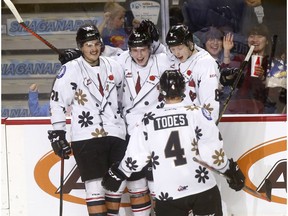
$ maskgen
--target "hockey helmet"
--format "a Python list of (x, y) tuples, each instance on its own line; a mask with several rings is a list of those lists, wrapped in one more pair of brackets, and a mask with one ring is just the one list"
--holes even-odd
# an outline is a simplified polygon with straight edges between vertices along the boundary
[(131, 33), (128, 39), (128, 46), (131, 47), (141, 47), (146, 46), (150, 47), (152, 42), (151, 38), (149, 36), (146, 32), (141, 31), (137, 31), (137, 29)]
[(160, 92), (164, 97), (169, 98), (177, 97), (184, 97), (185, 85), (185, 80), (182, 74), (176, 70), (167, 70), (161, 75), (160, 80)]
[(103, 47), (103, 42), (98, 29), (95, 25), (89, 24), (85, 24), (78, 29), (76, 39), (77, 45), (80, 47), (82, 47), (85, 42), (93, 40), (99, 40)]
[(166, 36), (166, 42), (168, 46), (175, 46), (183, 44), (188, 45), (188, 41), (194, 42), (193, 41), (193, 36), (191, 32), (189, 31), (187, 26), (182, 24), (180, 25), (176, 25), (171, 27), (168, 32)]

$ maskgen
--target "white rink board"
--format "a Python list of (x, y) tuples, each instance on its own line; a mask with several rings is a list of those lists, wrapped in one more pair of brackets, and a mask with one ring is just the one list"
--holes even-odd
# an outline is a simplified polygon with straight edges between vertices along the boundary
[[(7, 193), (5, 181), (1, 181), (2, 188), (1, 193), (2, 200), (1, 205), (1, 214), (6, 213), (8, 206), (10, 214), (4, 214), (11, 216), (38, 216), (39, 212), (43, 216), (59, 215), (59, 195), (55, 195), (60, 179), (60, 162), (51, 150), (51, 146), (47, 136), (47, 130), (52, 129), (48, 119), (39, 118), (29, 119), (19, 119), (20, 123), (14, 120), (9, 123), (8, 118), (5, 132), (3, 124), (2, 125), (2, 136), (6, 133), (7, 141), (7, 157), (8, 170), (9, 194)], [(287, 140), (286, 133), (287, 126), (285, 121), (279, 122), (221, 122), (219, 126), (225, 143), (225, 150), (227, 154), (237, 160), (246, 152), (248, 152), (256, 146), (263, 146), (261, 144), (269, 141), (282, 139)], [(286, 215), (287, 205), (274, 202), (273, 199), (277, 200), (286, 199), (286, 193), (285, 189), (272, 189), (272, 195), (277, 195), (272, 198), (272, 202), (264, 201), (251, 195), (244, 191), (235, 192), (229, 188), (225, 180), (220, 177), (217, 177), (223, 201), (223, 210), (224, 215), (244, 216), (282, 216)], [(65, 160), (65, 176), (66, 180), (64, 184), (70, 189), (69, 193), (64, 192), (64, 198), (63, 215), (75, 216), (84, 215), (88, 215), (84, 201), (85, 195), (80, 179), (72, 180), (76, 173), (73, 170), (75, 163), (73, 156), (69, 160)], [(254, 183), (259, 183), (258, 177), (262, 179), (274, 164), (276, 160), (284, 159), (286, 164), (286, 150), (263, 158), (252, 166), (249, 171), (249, 178)], [(123, 208), (122, 206), (120, 216), (130, 216), (131, 212), (129, 207)], [(126, 193), (122, 201), (123, 206), (128, 206), (129, 199)], [(1, 153), (3, 155), (5, 140), (2, 138)], [(1, 167), (3, 168), (3, 162), (5, 162), (1, 156)], [(5, 196), (10, 204), (5, 203)], [(284, 181), (280, 177), (278, 181)], [(2, 169), (1, 173), (6, 173)]]

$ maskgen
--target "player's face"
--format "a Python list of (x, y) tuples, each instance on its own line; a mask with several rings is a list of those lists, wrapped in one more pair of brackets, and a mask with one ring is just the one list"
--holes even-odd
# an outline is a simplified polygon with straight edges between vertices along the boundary
[(222, 40), (214, 38), (213, 40), (212, 38), (208, 40), (207, 41), (205, 44), (206, 50), (215, 58), (217, 58), (222, 49)]
[(265, 36), (261, 35), (256, 35), (257, 34), (253, 35), (249, 35), (248, 39), (248, 43), (249, 47), (252, 45), (256, 46), (255, 47), (253, 52), (256, 53), (260, 54), (264, 54), (265, 48), (268, 43), (267, 38)]
[(183, 44), (175, 46), (170, 46), (170, 50), (174, 56), (178, 59), (179, 59), (180, 62), (183, 63), (192, 55), (192, 53), (191, 49), (187, 46)]
[(143, 47), (131, 47), (130, 50), (130, 54), (133, 59), (138, 65), (143, 67), (147, 65), (150, 55), (150, 48), (147, 46)]
[(98, 40), (93, 40), (91, 41), (85, 42), (81, 48), (81, 50), (83, 54), (84, 59), (92, 66), (94, 66), (98, 64), (99, 57), (101, 53), (101, 42)]

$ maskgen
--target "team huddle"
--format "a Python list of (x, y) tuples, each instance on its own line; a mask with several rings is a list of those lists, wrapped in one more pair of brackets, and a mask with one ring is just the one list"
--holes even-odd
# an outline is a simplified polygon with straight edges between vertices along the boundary
[[(222, 215), (221, 196), (212, 172), (194, 161), (195, 156), (229, 177), (229, 186), (237, 191), (244, 187), (245, 178), (237, 164), (225, 154), (221, 135), (215, 123), (219, 115), (219, 84), (220, 74), (218, 64), (209, 53), (194, 43), (192, 34), (185, 25), (171, 26), (165, 38), (167, 47), (160, 43), (158, 30), (151, 21), (143, 20), (139, 27), (133, 30), (128, 39), (128, 50), (115, 54), (109, 51), (110, 47), (104, 44), (96, 26), (88, 24), (80, 27), (76, 36), (78, 49), (60, 56), (62, 66), (55, 80), (50, 101), (52, 130), (49, 135), (54, 152), (62, 158), (68, 159), (72, 151), (81, 177), (85, 185), (87, 210), (90, 216), (113, 216), (119, 213), (121, 197), (126, 187), (129, 193), (133, 216), (148, 216), (152, 214), (159, 216), (186, 216), (190, 214), (197, 215)], [(66, 119), (65, 112), (71, 106), (71, 144), (66, 139)]]

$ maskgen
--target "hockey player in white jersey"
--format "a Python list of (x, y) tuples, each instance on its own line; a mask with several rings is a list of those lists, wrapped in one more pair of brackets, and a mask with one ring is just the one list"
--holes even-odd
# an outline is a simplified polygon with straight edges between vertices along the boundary
[(219, 81), (220, 75), (218, 65), (213, 57), (205, 50), (197, 46), (193, 41), (193, 34), (189, 31), (187, 26), (183, 25), (177, 25), (171, 27), (168, 32), (166, 36), (166, 43), (168, 46), (175, 59), (175, 69), (178, 69), (183, 75), (185, 77), (186, 87), (184, 102), (188, 105), (192, 103), (192, 104), (196, 105), (200, 105), (207, 109), (212, 115), (213, 120), (216, 122), (219, 116), (219, 110), (220, 106), (219, 99)]
[[(161, 104), (161, 98), (159, 98), (159, 82), (161, 74), (167, 69), (169, 69), (172, 64), (168, 56), (164, 53), (154, 55), (152, 46), (153, 40), (148, 32), (146, 31), (141, 26), (131, 33), (128, 39), (128, 44), (129, 50), (116, 57), (117, 61), (122, 65), (124, 72), (124, 83), (122, 103), (123, 111), (123, 116), (125, 120), (127, 128), (127, 141), (135, 127), (141, 120), (144, 113), (151, 109), (153, 109)], [(147, 184), (145, 169), (140, 172), (134, 173), (127, 181), (127, 186), (130, 197), (132, 212), (134, 216), (149, 216), (151, 213), (151, 205), (150, 196)]]
[(160, 92), (164, 95), (165, 101), (164, 107), (151, 110), (145, 114), (140, 125), (136, 127), (132, 134), (124, 157), (121, 162), (113, 165), (103, 178), (102, 185), (109, 190), (116, 191), (123, 181), (129, 177), (132, 173), (140, 170), (146, 165), (149, 160), (152, 160), (153, 173), (154, 179), (154, 189), (156, 200), (156, 206), (155, 211), (157, 216), (188, 216), (189, 212), (193, 211), (193, 215), (202, 216), (207, 215), (222, 216), (221, 196), (215, 180), (212, 173), (206, 168), (193, 161), (193, 157), (197, 157), (219, 171), (225, 173), (230, 179), (229, 186), (236, 191), (243, 189), (245, 179), (243, 174), (236, 163), (232, 159), (228, 159), (223, 149), (223, 141), (221, 135), (210, 114), (207, 110), (202, 107), (192, 105), (188, 106), (183, 102), (183, 98), (185, 89), (185, 78), (175, 70), (171, 71), (167, 71), (160, 77)]
[[(114, 162), (122, 159), (126, 149), (126, 144), (125, 137), (126, 133), (124, 120), (121, 115), (119, 104), (121, 100), (123, 80), (123, 71), (121, 66), (114, 60), (108, 57), (100, 56), (103, 49), (103, 45), (100, 35), (96, 26), (88, 24), (80, 27), (77, 33), (76, 40), (78, 47), (81, 52), (81, 56), (63, 65), (60, 70), (57, 76), (52, 90), (50, 102), (51, 112), (51, 122), (54, 130), (49, 132), (49, 136), (54, 152), (59, 156), (68, 159), (72, 149), (80, 174), (81, 178), (85, 185), (86, 196), (86, 200), (89, 216), (108, 216), (118, 215), (121, 198), (125, 185), (116, 192), (109, 192), (105, 194), (105, 190), (101, 185), (102, 178), (105, 173)], [(68, 106), (72, 106), (71, 135), (71, 147), (68, 143), (65, 136), (66, 132), (66, 120), (65, 113)]]

